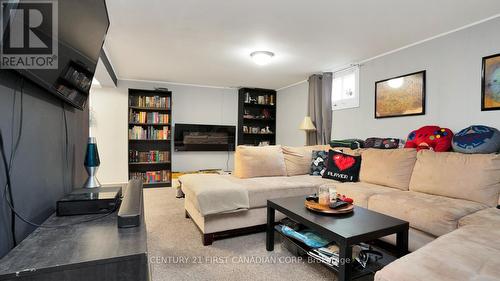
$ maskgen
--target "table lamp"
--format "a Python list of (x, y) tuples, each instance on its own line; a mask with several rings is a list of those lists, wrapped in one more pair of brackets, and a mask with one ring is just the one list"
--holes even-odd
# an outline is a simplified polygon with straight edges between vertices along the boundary
[(84, 165), (89, 176), (87, 180), (84, 185), (84, 188), (97, 188), (102, 186), (96, 177), (97, 170), (100, 164), (100, 161), (97, 147), (96, 138), (94, 137), (89, 137), (87, 147)]
[(316, 128), (312, 121), (310, 116), (305, 116), (299, 127), (300, 130), (304, 130), (306, 133), (306, 144), (309, 144), (307, 139), (308, 133), (309, 133), (316, 130)]
[(316, 128), (312, 121), (310, 116), (305, 116), (303, 120), (299, 127), (300, 130), (303, 130), (307, 132), (310, 131), (315, 131), (316, 129)]

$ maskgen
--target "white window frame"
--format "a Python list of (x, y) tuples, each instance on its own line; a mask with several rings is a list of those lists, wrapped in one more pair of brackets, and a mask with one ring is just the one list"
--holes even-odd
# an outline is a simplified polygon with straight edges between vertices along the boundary
[[(332, 101), (332, 110), (339, 110), (351, 108), (355, 108), (359, 107), (359, 66), (354, 66), (333, 73), (332, 78), (332, 91), (331, 95)], [(355, 82), (352, 98), (334, 100), (334, 85), (336, 78), (342, 78), (346, 76), (353, 74), (355, 78)]]

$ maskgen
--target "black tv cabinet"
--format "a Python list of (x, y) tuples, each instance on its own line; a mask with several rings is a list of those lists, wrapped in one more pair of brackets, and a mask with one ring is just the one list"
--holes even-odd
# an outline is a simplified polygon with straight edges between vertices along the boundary
[[(55, 280), (76, 281), (92, 280), (97, 281), (148, 281), (150, 277), (147, 250), (147, 233), (144, 221), (138, 227), (130, 228), (117, 228), (117, 212), (114, 213), (95, 221), (58, 228), (38, 228), (2, 259), (0, 261), (0, 280), (5, 281), (51, 281)], [(65, 225), (102, 215), (81, 216), (51, 217), (44, 223), (48, 225)]]

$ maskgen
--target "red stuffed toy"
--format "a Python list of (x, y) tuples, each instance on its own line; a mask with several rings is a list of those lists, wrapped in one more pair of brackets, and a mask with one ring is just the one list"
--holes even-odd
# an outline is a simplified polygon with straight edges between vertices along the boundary
[(408, 136), (405, 148), (416, 148), (418, 151), (423, 149), (427, 149), (432, 150), (436, 152), (444, 152), (450, 150), (453, 136), (453, 132), (447, 128), (442, 128), (438, 126), (425, 126), (417, 130), (411, 132)]

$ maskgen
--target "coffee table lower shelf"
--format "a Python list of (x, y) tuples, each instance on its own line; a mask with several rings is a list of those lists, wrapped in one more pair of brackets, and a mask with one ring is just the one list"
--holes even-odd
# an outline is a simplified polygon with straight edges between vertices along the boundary
[[(373, 261), (367, 264), (366, 268), (352, 268), (352, 279), (359, 279), (373, 274), (377, 271), (381, 269), (385, 266), (397, 259), (385, 250), (378, 248), (373, 248), (383, 254), (383, 258), (376, 261)], [(275, 230), (279, 235), (285, 245), (285, 249), (286, 248), (293, 253), (300, 256), (306, 256), (325, 266), (327, 268), (337, 273), (339, 272), (339, 267), (325, 263), (318, 259), (314, 257), (308, 255), (307, 253), (311, 248), (299, 241), (290, 237), (289, 237), (277, 230)], [(290, 249), (286, 246), (291, 246), (296, 249)]]

